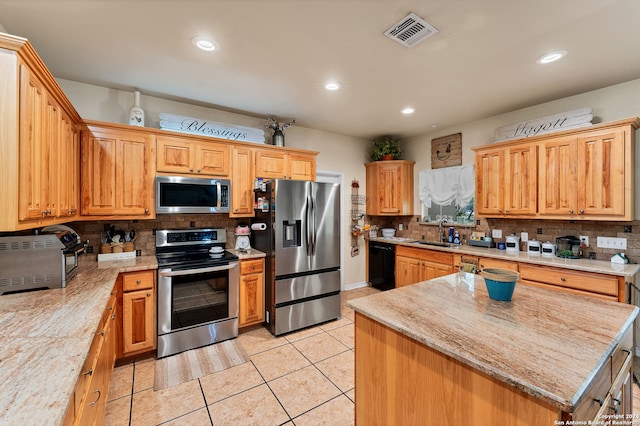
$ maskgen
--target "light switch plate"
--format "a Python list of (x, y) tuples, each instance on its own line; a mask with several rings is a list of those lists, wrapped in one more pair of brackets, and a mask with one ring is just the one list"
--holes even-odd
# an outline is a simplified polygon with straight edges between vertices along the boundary
[(627, 238), (603, 237), (597, 237), (597, 247), (602, 248), (608, 248), (620, 250), (627, 250)]
[(498, 229), (494, 229), (493, 231), (492, 229), (492, 238), (502, 238), (502, 230)]
[(521, 236), (520, 240), (523, 242), (528, 242), (528, 232), (521, 232)]

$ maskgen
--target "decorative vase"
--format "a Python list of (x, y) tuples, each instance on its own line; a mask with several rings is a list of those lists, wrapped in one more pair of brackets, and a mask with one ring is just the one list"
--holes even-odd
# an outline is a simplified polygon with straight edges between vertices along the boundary
[(275, 129), (272, 140), (274, 146), (284, 146), (284, 136), (283, 132), (279, 129)]
[(144, 127), (144, 112), (140, 105), (140, 92), (135, 90), (134, 95), (134, 102), (133, 106), (129, 110), (129, 125)]

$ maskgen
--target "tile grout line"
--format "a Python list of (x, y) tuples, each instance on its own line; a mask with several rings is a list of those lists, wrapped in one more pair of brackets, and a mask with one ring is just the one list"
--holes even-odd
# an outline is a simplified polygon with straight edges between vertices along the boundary
[(200, 378), (197, 378), (198, 382), (201, 392), (204, 402), (205, 408), (209, 417), (211, 424), (212, 425), (214, 424), (213, 421), (211, 413), (209, 409), (209, 405), (207, 403), (206, 396), (204, 392)]

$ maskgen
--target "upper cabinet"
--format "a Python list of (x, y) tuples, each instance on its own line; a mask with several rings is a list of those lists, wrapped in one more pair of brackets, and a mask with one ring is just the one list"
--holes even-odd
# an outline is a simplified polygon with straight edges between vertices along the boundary
[(366, 168), (366, 191), (367, 195), (366, 208), (367, 215), (380, 216), (388, 216), (413, 215), (413, 202), (414, 196), (413, 192), (414, 184), (413, 170), (415, 162), (403, 160), (390, 160), (386, 161), (376, 161), (365, 164)]
[(315, 180), (316, 176), (316, 157), (317, 153), (290, 151), (271, 149), (256, 149), (255, 156), (255, 172), (257, 177), (269, 179)]
[(228, 144), (200, 141), (183, 137), (157, 135), (157, 171), (162, 172), (222, 177), (228, 178), (230, 173), (230, 149)]
[(90, 124), (87, 130), (82, 132), (81, 166), (82, 214), (93, 216), (120, 216), (130, 218), (149, 219), (155, 217), (155, 135), (143, 131), (139, 132), (122, 128), (126, 126), (102, 127)]
[(3, 172), (0, 182), (0, 203), (3, 207), (3, 213), (0, 217), (0, 232), (27, 229), (75, 220), (78, 216), (79, 192), (79, 140), (78, 125), (81, 119), (27, 40), (19, 37), (2, 34), (0, 38), (0, 73), (2, 80), (0, 92), (0, 168)]
[(229, 214), (230, 217), (254, 217), (254, 191), (255, 167), (254, 160), (255, 154), (254, 149), (241, 145), (237, 145), (232, 147), (232, 172), (231, 179), (232, 183), (231, 190), (231, 210)]
[(634, 220), (634, 157), (635, 131), (640, 124), (640, 119), (634, 118), (551, 135), (488, 145), (474, 149), (476, 153), (476, 202), (478, 215), (488, 217), (525, 217), (545, 219), (595, 220), (612, 220), (627, 221)]

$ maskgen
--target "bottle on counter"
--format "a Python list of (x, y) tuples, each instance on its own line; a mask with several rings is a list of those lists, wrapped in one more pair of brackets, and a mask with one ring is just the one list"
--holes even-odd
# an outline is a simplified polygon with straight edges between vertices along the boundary
[(448, 241), (449, 243), (453, 243), (454, 235), (454, 229), (453, 227), (449, 227), (449, 232)]
[(453, 243), (456, 244), (460, 244), (460, 236), (458, 231), (456, 231), (454, 232)]

